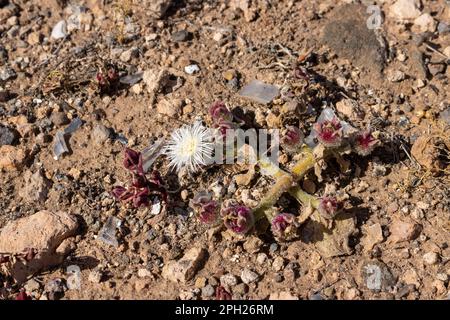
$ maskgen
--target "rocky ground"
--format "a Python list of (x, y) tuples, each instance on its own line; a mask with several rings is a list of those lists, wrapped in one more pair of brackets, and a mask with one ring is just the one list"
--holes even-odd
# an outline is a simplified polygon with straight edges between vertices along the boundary
[[(27, 263), (20, 260), (0, 276), (0, 297), (14, 298), (21, 289), (34, 299), (216, 299), (216, 288), (224, 289), (235, 299), (449, 299), (450, 253), (449, 123), (450, 3), (444, 0), (316, 1), (232, 0), (228, 1), (170, 0), (120, 1), (0, 0), (0, 253), (19, 253), (30, 246), (38, 250), (38, 256)], [(110, 194), (114, 186), (126, 184), (128, 174), (122, 165), (124, 145), (140, 151), (184, 124), (199, 119), (209, 124), (208, 107), (218, 99), (240, 112), (257, 128), (277, 128), (296, 123), (307, 135), (324, 105), (335, 109), (339, 117), (360, 128), (370, 127), (383, 137), (383, 144), (367, 157), (345, 155), (345, 166), (332, 161), (321, 175), (308, 174), (300, 184), (316, 196), (338, 189), (346, 198), (346, 226), (318, 239), (310, 236), (306, 226), (296, 241), (277, 243), (269, 233), (236, 237), (221, 228), (210, 229), (198, 222), (187, 204), (197, 191), (207, 188), (226, 198), (235, 197), (251, 208), (261, 199), (266, 181), (254, 173), (251, 179), (239, 179), (248, 168), (237, 166), (215, 169), (190, 177), (170, 171), (163, 156), (153, 164), (170, 187), (168, 203), (160, 212), (154, 207), (135, 209), (117, 202)], [(267, 104), (240, 97), (239, 90), (254, 79), (279, 87), (281, 94)], [(366, 6), (376, 4), (383, 17), (379, 29), (368, 28), (368, 21), (377, 22)], [(54, 146), (62, 137), (69, 151), (55, 159)], [(106, 243), (102, 232), (107, 224), (115, 231)], [(282, 196), (280, 203), (295, 211), (288, 196)], [(279, 161), (287, 166), (292, 159), (283, 152)], [(294, 76), (299, 69), (308, 72), (307, 78)], [(11, 272), (15, 281), (6, 278)], [(117, 74), (108, 75), (112, 67)], [(76, 119), (83, 121), (78, 129)]]

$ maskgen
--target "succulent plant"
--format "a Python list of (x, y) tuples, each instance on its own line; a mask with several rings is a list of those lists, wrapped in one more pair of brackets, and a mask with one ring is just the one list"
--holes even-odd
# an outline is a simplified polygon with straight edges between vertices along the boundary
[(335, 117), (330, 120), (325, 120), (314, 124), (314, 128), (317, 133), (317, 138), (321, 144), (322, 144), (326, 147), (331, 148), (339, 147), (342, 143), (343, 139), (343, 131), (342, 126), (338, 118)]
[(366, 156), (370, 154), (375, 148), (378, 145), (379, 141), (375, 138), (370, 130), (366, 130), (358, 133), (355, 136), (353, 143), (354, 148), (357, 153), (362, 156)]
[(289, 241), (295, 239), (297, 235), (299, 225), (298, 224), (295, 215), (288, 213), (281, 213), (274, 217), (271, 223), (271, 229), (273, 234), (278, 240), (285, 241)]
[(17, 295), (15, 299), (15, 300), (19, 301), (20, 300), (31, 300), (33, 299), (29, 296), (28, 296), (26, 292), (22, 289)]
[(119, 83), (119, 74), (116, 66), (109, 64), (105, 64), (105, 66), (98, 71), (95, 78), (95, 82), (97, 87), (97, 90), (101, 93), (109, 93), (117, 88)]
[(210, 106), (209, 112), (214, 122), (217, 123), (224, 121), (231, 122), (233, 121), (233, 116), (232, 114), (225, 105), (222, 101), (217, 101)]
[(212, 195), (208, 192), (202, 191), (195, 195), (193, 199), (191, 199), (190, 204), (191, 208), (193, 208), (197, 215), (197, 216), (201, 222), (206, 224), (211, 225), (217, 224), (220, 220), (220, 207), (218, 202), (212, 199)]
[(240, 204), (234, 200), (230, 199), (225, 201), (222, 206), (220, 213), (226, 227), (234, 232), (238, 234), (245, 234), (249, 232), (254, 226), (255, 220), (252, 210), (247, 207)]
[(325, 218), (330, 219), (334, 218), (341, 208), (342, 207), (340, 202), (334, 197), (330, 196), (325, 196), (320, 199), (320, 200), (319, 204), (317, 208), (318, 212)]
[(143, 169), (142, 153), (126, 148), (124, 152), (124, 159), (123, 163), (124, 167), (132, 173), (132, 179), (129, 187), (118, 186), (114, 187), (111, 193), (118, 200), (125, 203), (132, 203), (135, 208), (143, 206), (149, 206), (151, 202), (151, 197), (156, 194), (162, 197), (163, 201), (167, 202), (167, 192), (163, 184), (162, 178), (158, 171), (154, 171), (150, 174), (150, 178), (147, 178)]
[(224, 103), (220, 101), (216, 101), (218, 102), (213, 103), (209, 109), (210, 114), (213, 122), (213, 128), (217, 129), (222, 137), (225, 138), (227, 130), (232, 129), (237, 129), (240, 125), (240, 123), (236, 122), (234, 117), (230, 110), (226, 107)]
[(143, 174), (143, 164), (142, 157), (141, 153), (136, 151), (129, 148), (125, 148), (123, 165), (126, 169), (141, 175)]
[(281, 140), (281, 144), (286, 151), (290, 152), (294, 152), (298, 150), (302, 144), (303, 142), (303, 138), (304, 138), (303, 134), (298, 127), (291, 126), (287, 126), (283, 136), (282, 136)]

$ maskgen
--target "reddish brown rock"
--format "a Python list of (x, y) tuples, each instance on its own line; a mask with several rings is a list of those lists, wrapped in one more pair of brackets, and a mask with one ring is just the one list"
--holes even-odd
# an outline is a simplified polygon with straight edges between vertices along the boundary
[(364, 226), (363, 228), (365, 233), (365, 237), (362, 240), (362, 244), (366, 252), (372, 250), (375, 245), (383, 241), (383, 235), (381, 225), (377, 223), (370, 226)]
[(192, 279), (195, 275), (203, 261), (207, 252), (202, 248), (195, 248), (195, 247), (186, 252), (186, 253), (180, 260), (176, 261), (169, 261), (164, 267), (162, 271), (162, 275), (165, 279), (176, 282), (186, 282)]
[(26, 158), (26, 152), (19, 148), (9, 145), (4, 145), (0, 147), (0, 170), (4, 169), (8, 171), (20, 170), (21, 169)]
[(422, 227), (411, 219), (407, 218), (403, 219), (398, 218), (394, 218), (393, 222), (391, 223), (390, 230), (391, 236), (390, 234), (389, 241), (395, 243), (413, 240), (418, 237), (422, 229)]
[(4, 228), (0, 230), (0, 252), (13, 253), (19, 253), (28, 248), (36, 249), (38, 253), (34, 259), (26, 263), (18, 259), (11, 268), (12, 275), (19, 283), (25, 281), (27, 276), (56, 265), (62, 263), (67, 252), (69, 238), (77, 234), (78, 224), (77, 220), (73, 215), (63, 212), (54, 213), (49, 211), (44, 210), (33, 215), (10, 222)]

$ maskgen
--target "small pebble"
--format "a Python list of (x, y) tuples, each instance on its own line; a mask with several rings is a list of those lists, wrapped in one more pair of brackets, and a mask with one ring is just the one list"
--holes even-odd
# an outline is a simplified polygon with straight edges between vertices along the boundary
[(272, 243), (269, 248), (269, 251), (272, 253), (276, 252), (278, 249), (278, 244), (276, 243)]
[(191, 34), (187, 31), (185, 30), (181, 30), (173, 33), (171, 37), (174, 42), (183, 42), (188, 40), (191, 38)]
[(193, 73), (198, 73), (200, 70), (199, 66), (195, 64), (191, 64), (193, 65), (189, 65), (184, 68), (185, 72), (190, 75), (195, 74)]
[(424, 253), (423, 258), (424, 262), (429, 265), (434, 265), (438, 263), (439, 259), (439, 255), (437, 253), (433, 252), (429, 252), (425, 254)]
[(246, 268), (242, 271), (241, 276), (241, 280), (246, 284), (248, 284), (254, 282), (258, 279), (259, 275), (258, 274), (254, 272), (249, 269)]
[(211, 285), (209, 284), (207, 285), (201, 289), (202, 295), (204, 297), (212, 297), (215, 293), (214, 287)]

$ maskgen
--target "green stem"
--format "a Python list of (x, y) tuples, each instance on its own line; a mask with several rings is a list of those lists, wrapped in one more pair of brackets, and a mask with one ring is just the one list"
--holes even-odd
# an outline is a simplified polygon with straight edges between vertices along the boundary
[(306, 206), (310, 205), (314, 208), (316, 209), (319, 207), (320, 203), (320, 199), (303, 191), (300, 187), (296, 186), (289, 189), (288, 192), (301, 203)]
[(256, 207), (253, 211), (256, 220), (259, 220), (265, 217), (270, 221), (273, 219), (273, 215), (270, 209), (273, 207), (283, 193), (287, 192), (292, 186), (293, 182), (293, 177), (287, 173), (279, 176), (266, 195), (261, 201), (257, 208)]
[[(260, 168), (264, 175), (272, 176), (275, 180), (275, 182), (269, 190), (266, 196), (261, 201), (257, 208), (256, 207), (253, 211), (256, 220), (259, 220), (265, 217), (270, 221), (274, 218), (272, 208), (284, 192), (289, 192), (292, 194), (291, 190), (294, 182), (302, 178), (308, 171), (314, 167), (316, 160), (312, 149), (306, 146), (300, 150), (301, 158), (294, 165), (291, 170), (292, 174), (283, 170), (266, 158), (262, 158), (258, 160)], [(293, 196), (303, 203), (310, 203), (316, 204), (316, 198), (302, 191), (299, 187), (294, 187)]]
[(293, 166), (291, 170), (292, 174), (296, 175), (296, 180), (298, 180), (302, 178), (309, 170), (313, 168), (316, 162), (312, 149), (308, 147), (303, 147), (300, 153), (302, 157)]

